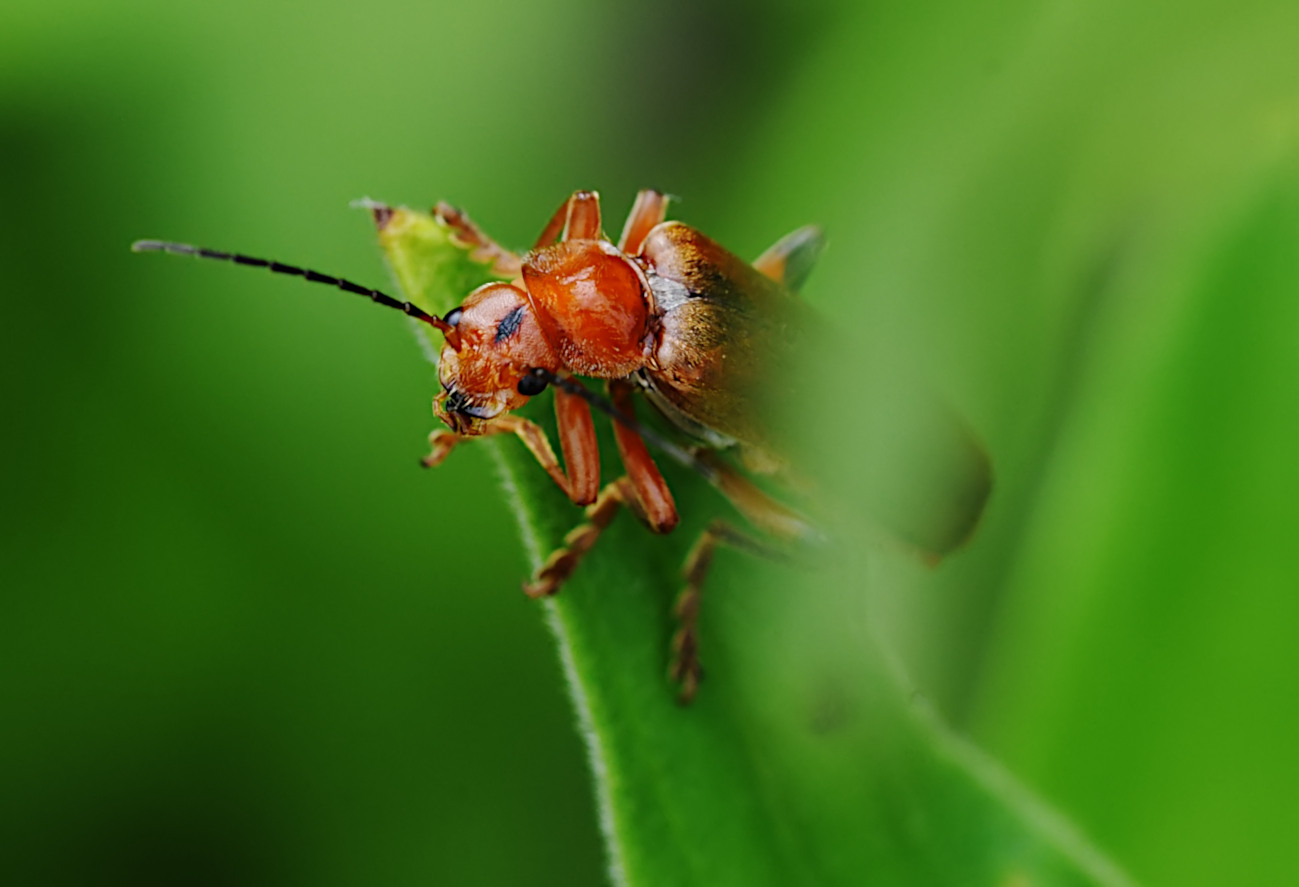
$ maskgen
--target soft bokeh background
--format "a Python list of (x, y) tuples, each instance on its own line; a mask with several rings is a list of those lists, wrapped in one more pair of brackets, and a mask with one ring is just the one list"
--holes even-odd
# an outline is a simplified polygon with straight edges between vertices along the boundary
[[(485, 456), (467, 447), (435, 474), (418, 472), (435, 378), (402, 320), (345, 296), (246, 271), (126, 252), (135, 237), (165, 237), (263, 254), (382, 284), (386, 279), (367, 218), (346, 205), (361, 195), (416, 205), (451, 199), (508, 244), (524, 244), (572, 188), (599, 187), (614, 218), (642, 185), (684, 195), (678, 214), (750, 256), (795, 224), (824, 222), (832, 244), (806, 295), (845, 328), (917, 357), (988, 442), (999, 484), (976, 543), (935, 572), (883, 565), (890, 630), (920, 692), (1148, 884), (1280, 883), (1295, 877), (1289, 841), (1299, 827), (1298, 594), (1294, 534), (1299, 527), (1299, 9), (1288, 3), (879, 3), (606, 5), (576, 0), (451, 4), (19, 2), (0, 9), (0, 341), (6, 422), (0, 492), (0, 879), (7, 883), (601, 883), (603, 862), (584, 764), (550, 641), (536, 610), (516, 592), (526, 566)], [(827, 379), (851, 411), (854, 378)]]

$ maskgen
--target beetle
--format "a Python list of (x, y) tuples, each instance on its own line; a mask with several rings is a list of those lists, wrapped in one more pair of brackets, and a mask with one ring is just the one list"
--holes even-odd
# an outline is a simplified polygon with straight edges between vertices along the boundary
[[(749, 476), (790, 474), (789, 454), (763, 404), (780, 395), (781, 354), (788, 354), (810, 324), (807, 309), (796, 296), (824, 243), (820, 230), (809, 225), (786, 236), (749, 264), (697, 230), (667, 217), (669, 197), (653, 189), (639, 192), (617, 242), (604, 236), (598, 193), (576, 191), (555, 212), (530, 251), (521, 255), (496, 244), (462, 212), (442, 202), (433, 215), (500, 280), (474, 288), (457, 308), (440, 317), (372, 288), (296, 266), (172, 242), (139, 240), (132, 249), (183, 254), (269, 269), (357, 293), (436, 327), (445, 337), (437, 365), (441, 387), (432, 406), (446, 427), (432, 433), (426, 466), (437, 466), (461, 442), (490, 435), (514, 434), (573, 503), (585, 507), (584, 519), (523, 586), (528, 597), (555, 595), (621, 508), (628, 508), (655, 533), (669, 533), (678, 523), (677, 505), (645, 442), (700, 472), (758, 531), (781, 544), (812, 540), (820, 535), (811, 522), (761, 489)], [(765, 552), (772, 547), (725, 521), (715, 519), (693, 544), (685, 561), (669, 670), (683, 703), (694, 699), (702, 673), (697, 652), (700, 591), (718, 544)], [(610, 415), (623, 473), (602, 486), (593, 407)], [(542, 427), (514, 411), (552, 387), (562, 465)], [(634, 395), (639, 391), (690, 444), (668, 439), (636, 419)], [(381, 232), (394, 213), (388, 206), (367, 203)], [(607, 398), (590, 389), (575, 377), (604, 381)], [(717, 457), (724, 450), (735, 454), (734, 461)]]

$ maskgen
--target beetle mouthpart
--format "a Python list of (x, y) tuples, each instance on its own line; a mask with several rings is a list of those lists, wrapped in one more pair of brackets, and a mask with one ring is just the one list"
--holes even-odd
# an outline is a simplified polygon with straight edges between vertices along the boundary
[(471, 422), (470, 417), (458, 412), (450, 411), (442, 413), (442, 419), (453, 432), (457, 434), (464, 434)]
[(480, 434), (483, 425), (497, 416), (502, 412), (502, 408), (495, 404), (484, 405), (475, 403), (461, 391), (453, 389), (446, 389), (434, 398), (434, 414), (458, 434), (469, 436)]
[(456, 434), (462, 434), (465, 430), (470, 417), (456, 409), (456, 401), (448, 405), (449, 392), (444, 391), (434, 398), (434, 415)]
[(448, 412), (453, 413), (469, 413), (469, 402), (462, 392), (450, 388), (447, 393), (445, 407)]

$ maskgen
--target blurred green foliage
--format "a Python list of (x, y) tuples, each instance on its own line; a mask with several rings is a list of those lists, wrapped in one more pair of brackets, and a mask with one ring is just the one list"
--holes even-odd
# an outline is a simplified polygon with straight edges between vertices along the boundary
[[(1287, 3), (899, 4), (750, 5), (740, 16), (721, 4), (304, 4), (18, 3), (0, 9), (0, 356), (7, 409), (0, 540), (0, 861), (15, 883), (599, 883), (604, 875), (589, 785), (551, 645), (536, 610), (514, 591), (527, 568), (485, 455), (466, 448), (434, 475), (417, 473), (435, 380), (401, 320), (346, 296), (232, 269), (129, 255), (130, 240), (157, 235), (274, 256), (363, 280), (384, 280), (369, 220), (345, 206), (360, 195), (415, 204), (451, 199), (506, 243), (523, 244), (572, 188), (600, 187), (611, 217), (647, 184), (683, 195), (679, 215), (748, 256), (799, 223), (822, 221), (832, 243), (806, 294), (868, 353), (896, 354), (925, 369), (986, 439), (999, 486), (975, 544), (933, 573), (882, 555), (870, 564), (871, 614), (934, 707), (1066, 814), (1143, 883), (1282, 883), (1292, 877), (1287, 840), (1299, 823), (1298, 721), (1286, 697), (1299, 672), (1291, 638), (1298, 575), (1285, 534), (1296, 527), (1299, 240), (1299, 11)], [(849, 441), (857, 431), (852, 374), (826, 381), (840, 409), (804, 418)], [(714, 578), (719, 607), (742, 608), (742, 559), (721, 557)]]

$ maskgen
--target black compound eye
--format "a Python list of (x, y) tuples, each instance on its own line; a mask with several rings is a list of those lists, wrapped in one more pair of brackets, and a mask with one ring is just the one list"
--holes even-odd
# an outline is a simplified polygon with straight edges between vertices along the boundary
[(546, 389), (548, 382), (542, 371), (534, 370), (520, 380), (516, 388), (520, 394), (531, 397), (541, 393)]
[(445, 315), (443, 319), (446, 323), (453, 327), (458, 326), (463, 314), (463, 308), (457, 307)]

